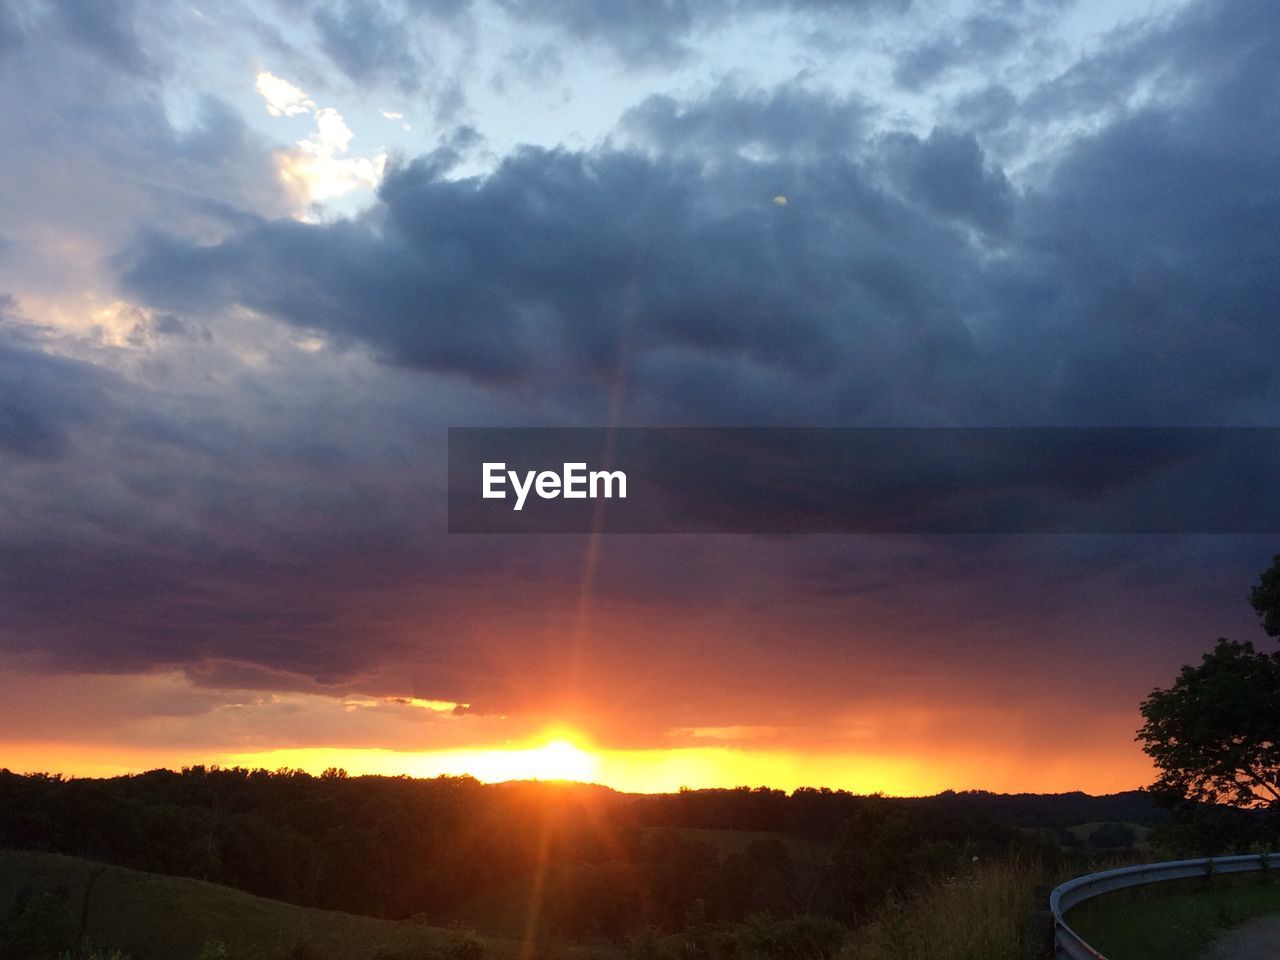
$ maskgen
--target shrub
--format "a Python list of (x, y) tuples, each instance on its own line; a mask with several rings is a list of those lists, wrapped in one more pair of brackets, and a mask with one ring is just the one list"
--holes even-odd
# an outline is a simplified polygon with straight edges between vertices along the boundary
[(76, 938), (70, 912), (65, 895), (59, 892), (40, 892), (21, 897), (11, 917), (0, 925), (0, 941), (3, 945), (5, 960), (50, 960), (69, 948)]

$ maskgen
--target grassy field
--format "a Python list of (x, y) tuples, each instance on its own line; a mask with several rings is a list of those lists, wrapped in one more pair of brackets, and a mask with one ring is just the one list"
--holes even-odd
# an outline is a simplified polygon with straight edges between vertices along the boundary
[(1026, 953), (1026, 921), (1032, 909), (1035, 886), (1050, 882), (1042, 867), (1035, 862), (1019, 860), (996, 860), (978, 864), (964, 875), (936, 885), (915, 897), (889, 904), (871, 922), (856, 930), (840, 956), (840, 960), (1024, 960)]
[(1085, 903), (1071, 912), (1067, 919), (1075, 930), (1110, 960), (1194, 960), (1202, 955), (1211, 942), (1228, 930), (1258, 916), (1280, 912), (1280, 881), (1264, 882), (1257, 877), (1243, 876), (1235, 878), (1218, 878), (1208, 885), (1202, 880), (1180, 881), (1110, 894)]
[[(196, 960), (212, 939), (225, 944), (227, 960), (433, 960), (475, 960), (477, 939), (487, 960), (504, 960), (519, 955), (519, 945), (513, 941), (474, 937), (409, 921), (398, 922), (305, 908), (256, 897), (234, 889), (195, 880), (145, 873), (54, 854), (0, 850), (0, 919), (11, 916), (16, 902), (32, 893), (53, 892), (63, 906), (73, 938), (82, 926), (88, 941), (96, 946), (121, 948), (135, 960)], [(580, 950), (547, 948), (537, 952), (572, 959)]]

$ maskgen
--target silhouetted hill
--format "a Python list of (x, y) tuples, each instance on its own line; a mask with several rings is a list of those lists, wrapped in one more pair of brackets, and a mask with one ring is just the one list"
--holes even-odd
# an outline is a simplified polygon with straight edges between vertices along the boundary
[(1150, 794), (1145, 791), (1136, 790), (1107, 795), (1096, 796), (1077, 791), (1057, 794), (1000, 794), (983, 791), (946, 792), (932, 797), (902, 801), (909, 804), (918, 804), (947, 816), (961, 810), (980, 811), (1004, 823), (1023, 828), (1066, 829), (1083, 823), (1098, 822), (1136, 823), (1146, 826), (1153, 826), (1169, 821), (1170, 811), (1156, 806)]

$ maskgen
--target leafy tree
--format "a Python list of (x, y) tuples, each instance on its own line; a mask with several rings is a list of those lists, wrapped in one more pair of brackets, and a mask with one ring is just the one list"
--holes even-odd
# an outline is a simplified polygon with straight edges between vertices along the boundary
[(1245, 809), (1269, 808), (1280, 812), (1280, 655), (1256, 651), (1251, 643), (1221, 639), (1199, 665), (1185, 665), (1171, 688), (1153, 690), (1140, 708), (1145, 722), (1137, 736), (1161, 772), (1151, 790), (1169, 797), (1195, 802), (1226, 803)]
[(1262, 621), (1263, 630), (1270, 636), (1280, 638), (1280, 555), (1276, 555), (1271, 567), (1262, 573), (1258, 584), (1251, 589), (1250, 602)]
[[(1273, 824), (1280, 825), (1280, 653), (1258, 652), (1252, 644), (1221, 639), (1199, 665), (1183, 667), (1172, 688), (1154, 690), (1140, 707), (1145, 721), (1137, 736), (1161, 772), (1151, 790), (1168, 800), (1202, 804), (1229, 805), (1239, 811), (1235, 817), (1217, 817), (1218, 827), (1227, 822), (1230, 833), (1248, 834), (1253, 811), (1269, 810)], [(1267, 635), (1280, 638), (1280, 558), (1279, 554), (1252, 589), (1249, 599)], [(1190, 817), (1198, 823), (1209, 808), (1202, 807)], [(1183, 826), (1197, 827), (1182, 816)]]

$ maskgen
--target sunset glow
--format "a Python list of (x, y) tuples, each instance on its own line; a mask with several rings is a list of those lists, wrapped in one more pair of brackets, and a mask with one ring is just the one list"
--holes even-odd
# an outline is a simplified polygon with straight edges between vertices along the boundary
[(804, 786), (824, 786), (859, 793), (883, 792), (895, 796), (923, 796), (949, 789), (985, 789), (1009, 792), (1067, 792), (1077, 789), (1105, 793), (1135, 788), (1150, 779), (1150, 765), (1140, 758), (1125, 757), (1114, 763), (1098, 764), (1087, 752), (1036, 765), (1033, 758), (1013, 763), (998, 754), (963, 757), (948, 754), (883, 757), (868, 754), (779, 751), (745, 751), (722, 748), (639, 750), (594, 749), (561, 739), (510, 748), (498, 747), (414, 753), (381, 749), (281, 748), (252, 752), (210, 751), (197, 756), (182, 751), (99, 749), (60, 743), (14, 744), (3, 747), (8, 767), (18, 772), (57, 771), (72, 776), (113, 776), (163, 767), (174, 769), (199, 763), (256, 769), (301, 769), (317, 775), (333, 767), (355, 774), (428, 777), (468, 775), (487, 783), (515, 780), (562, 780), (601, 784), (624, 792), (645, 793), (670, 792), (685, 788), (768, 786), (789, 791)]
[[(1267, 431), (1280, 407), (1276, 361), (1276, 206), (1275, 7), (1219, 1), (652, 4), (400, 3), (90, 4), (25, 0), (0, 7), (0, 211), (0, 768), (90, 776), (199, 765), (594, 782), (637, 793), (747, 784), (909, 794), (955, 789), (1119, 792), (1150, 783), (1138, 704), (1216, 638), (1256, 636), (1258, 619), (1241, 597), (1277, 550)], [(1208, 472), (1187, 437), (1208, 423), (1227, 470)], [(474, 464), (454, 442), (467, 431), (499, 445)], [(835, 435), (868, 435), (886, 447), (837, 444)]]
[(450, 751), (427, 756), (407, 758), (409, 769), (416, 775), (470, 775), (486, 782), (529, 779), (592, 782), (597, 776), (600, 762), (595, 755), (564, 739), (555, 739), (538, 746), (504, 749)]

